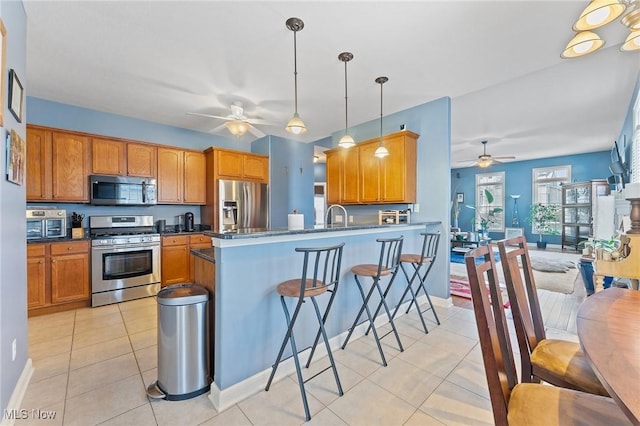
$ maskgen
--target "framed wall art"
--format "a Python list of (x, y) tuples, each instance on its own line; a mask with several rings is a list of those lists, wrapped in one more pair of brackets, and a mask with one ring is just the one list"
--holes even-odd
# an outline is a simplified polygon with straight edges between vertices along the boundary
[[(2, 100), (6, 99), (6, 86), (5, 69), (6, 47), (6, 29), (1, 19), (0, 20), (0, 96)], [(0, 108), (0, 127), (4, 126), (4, 108)]]
[(26, 143), (18, 134), (15, 130), (11, 130), (10, 134), (7, 135), (7, 174), (6, 172), (7, 180), (18, 185), (22, 185), (24, 181), (26, 161)]
[(9, 73), (9, 110), (20, 124), (22, 122), (23, 106), (23, 91), (24, 93), (23, 87), (17, 75), (12, 68)]

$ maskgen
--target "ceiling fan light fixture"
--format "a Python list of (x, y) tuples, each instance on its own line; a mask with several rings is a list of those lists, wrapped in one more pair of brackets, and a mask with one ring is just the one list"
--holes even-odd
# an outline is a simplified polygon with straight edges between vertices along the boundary
[(295, 104), (294, 115), (289, 121), (285, 129), (289, 132), (298, 135), (306, 132), (306, 127), (298, 114), (297, 66), (297, 55), (296, 34), (304, 28), (304, 22), (298, 18), (292, 17), (286, 20), (286, 27), (293, 32), (294, 36), (294, 96)]
[(339, 141), (339, 146), (346, 149), (353, 147), (355, 143), (354, 139), (348, 134), (348, 101), (347, 78), (347, 63), (353, 59), (353, 54), (349, 52), (343, 52), (338, 55), (338, 59), (344, 63), (345, 71), (344, 69), (345, 83), (345, 133)]
[(574, 31), (586, 31), (601, 27), (613, 21), (623, 14), (627, 6), (623, 0), (592, 0), (587, 6), (573, 26)]
[(480, 158), (477, 163), (477, 166), (481, 168), (486, 168), (490, 166), (493, 162), (494, 161), (490, 158)]
[(605, 43), (596, 33), (589, 31), (582, 31), (574, 36), (561, 55), (561, 57), (567, 59), (579, 57), (592, 53), (601, 48)]
[(240, 120), (233, 120), (225, 123), (225, 127), (235, 136), (241, 136), (245, 134), (249, 129), (249, 124), (244, 121)]
[(640, 30), (631, 32), (623, 44), (620, 48), (621, 51), (627, 51), (640, 50)]

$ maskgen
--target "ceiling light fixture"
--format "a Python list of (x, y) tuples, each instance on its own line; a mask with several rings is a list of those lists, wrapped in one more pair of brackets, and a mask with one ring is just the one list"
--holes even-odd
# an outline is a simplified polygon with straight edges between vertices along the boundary
[(225, 127), (235, 136), (241, 136), (245, 134), (249, 129), (249, 125), (247, 122), (240, 120), (233, 120), (225, 123)]
[(573, 26), (574, 31), (583, 31), (595, 29), (605, 25), (613, 21), (623, 14), (627, 6), (622, 0), (594, 0), (589, 3)]
[(380, 84), (380, 94), (381, 92), (380, 100), (381, 98), (380, 105), (380, 137), (379, 146), (376, 150), (374, 154), (377, 158), (383, 158), (389, 155), (388, 149), (384, 146), (383, 135), (383, 129), (382, 125), (383, 115), (383, 84), (389, 81), (387, 77), (382, 76), (375, 79), (376, 83)]
[(589, 31), (582, 31), (574, 36), (574, 37), (569, 43), (561, 55), (562, 58), (574, 58), (586, 55), (595, 51), (602, 47), (605, 43), (596, 33)]
[(286, 127), (287, 131), (297, 135), (305, 133), (307, 129), (304, 123), (298, 115), (297, 70), (297, 56), (296, 33), (304, 28), (304, 23), (300, 18), (291, 17), (286, 22), (286, 27), (293, 32), (294, 36), (294, 90), (295, 108), (293, 117), (289, 121)]
[(629, 35), (620, 49), (623, 51), (625, 51), (640, 50), (640, 30), (630, 33)]
[(562, 58), (575, 58), (587, 55), (603, 47), (605, 43), (597, 34), (592, 31), (616, 20), (628, 10), (630, 11), (619, 21), (624, 25), (628, 27), (631, 32), (619, 49), (623, 51), (640, 50), (640, 40), (635, 32), (640, 30), (640, 0), (591, 0), (573, 26), (573, 30), (578, 32), (569, 43), (561, 55)]
[(347, 63), (353, 59), (353, 54), (349, 52), (343, 52), (338, 55), (338, 59), (344, 63), (345, 69), (344, 76), (345, 74), (345, 134), (340, 138), (339, 142), (339, 146), (343, 148), (349, 148), (354, 146), (355, 142), (353, 138), (348, 133), (348, 115), (347, 76)]

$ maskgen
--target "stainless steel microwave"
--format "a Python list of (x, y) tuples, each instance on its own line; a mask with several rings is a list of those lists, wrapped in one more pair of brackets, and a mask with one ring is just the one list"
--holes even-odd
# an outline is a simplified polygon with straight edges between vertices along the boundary
[(91, 204), (96, 205), (155, 205), (157, 201), (156, 194), (157, 188), (156, 179), (150, 178), (128, 177), (101, 175), (90, 175), (90, 197)]
[(39, 239), (58, 238), (67, 237), (66, 219), (66, 211), (58, 209), (34, 208), (29, 208), (26, 210), (27, 230), (27, 240)]

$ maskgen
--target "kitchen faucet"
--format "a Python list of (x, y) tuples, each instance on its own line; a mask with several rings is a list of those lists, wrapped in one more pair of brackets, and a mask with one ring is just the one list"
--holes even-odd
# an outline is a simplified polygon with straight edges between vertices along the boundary
[(344, 216), (343, 223), (344, 221), (344, 227), (347, 227), (347, 213), (346, 208), (339, 204), (333, 204), (328, 207), (325, 218), (325, 227), (328, 223), (328, 219), (333, 208), (338, 208), (343, 210)]

